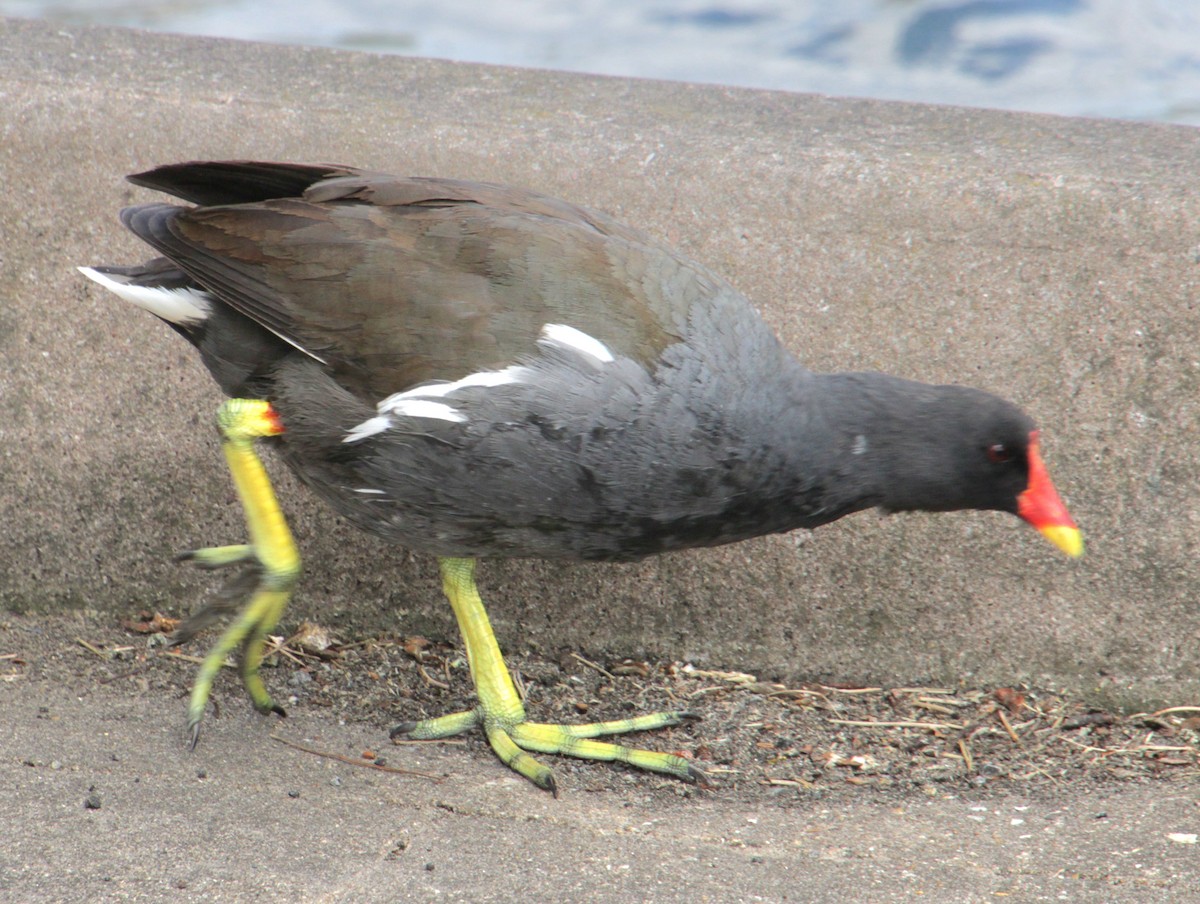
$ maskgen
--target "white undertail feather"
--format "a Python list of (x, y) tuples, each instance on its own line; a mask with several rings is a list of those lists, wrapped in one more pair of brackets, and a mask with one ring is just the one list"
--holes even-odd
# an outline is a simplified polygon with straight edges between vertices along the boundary
[[(212, 313), (213, 297), (201, 289), (136, 286), (123, 281), (119, 275), (107, 274), (90, 267), (77, 267), (79, 271), (88, 278), (108, 289), (123, 299), (167, 321), (184, 326), (195, 324), (205, 319)], [(284, 341), (321, 363), (327, 363), (324, 359), (302, 346), (292, 337), (263, 325)]]
[(185, 288), (172, 289), (132, 285), (121, 281), (120, 277), (109, 275), (89, 267), (78, 267), (80, 273), (124, 299), (167, 321), (182, 325), (194, 324), (207, 318), (211, 310), (211, 301), (208, 295), (202, 291)]

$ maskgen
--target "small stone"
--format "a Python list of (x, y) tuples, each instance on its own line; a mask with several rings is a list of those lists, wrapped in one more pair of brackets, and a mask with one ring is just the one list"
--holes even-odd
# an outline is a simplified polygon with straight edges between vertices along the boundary
[(102, 804), (100, 796), (94, 792), (85, 797), (84, 804), (85, 809), (93, 810), (97, 810), (101, 808)]
[(296, 799), (300, 797), (300, 790), (289, 790), (287, 793), (289, 798)]

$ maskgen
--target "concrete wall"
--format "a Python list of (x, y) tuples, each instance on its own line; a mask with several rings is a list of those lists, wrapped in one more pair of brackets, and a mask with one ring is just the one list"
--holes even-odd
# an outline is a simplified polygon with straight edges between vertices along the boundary
[[(1200, 132), (1184, 128), (1068, 119), (614, 79), (8, 21), (0, 22), (0, 226), (3, 279), (0, 283), (0, 605), (20, 611), (86, 606), (122, 616), (142, 608), (186, 612), (214, 581), (169, 563), (176, 549), (239, 540), (243, 529), (210, 421), (219, 396), (186, 345), (157, 321), (85, 283), (74, 265), (141, 260), (147, 252), (115, 222), (118, 207), (151, 195), (121, 182), (124, 174), (179, 159), (238, 157), (348, 163), (379, 169), (515, 182), (601, 208), (667, 239), (731, 278), (813, 369), (883, 369), (919, 379), (971, 383), (1014, 398), (1040, 421), (1050, 470), (1089, 541), (1087, 557), (1072, 564), (1015, 519), (997, 514), (852, 518), (822, 530), (623, 566), (552, 567), (540, 562), (487, 563), (480, 578), (503, 644), (689, 659), (773, 676), (886, 682), (1033, 681), (1137, 703), (1195, 698), (1200, 687), (1200, 474), (1196, 453), (1200, 430), (1200, 197), (1195, 190)], [(307, 616), (333, 626), (455, 635), (432, 565), (342, 525), (276, 467), (308, 566), (286, 624)]]

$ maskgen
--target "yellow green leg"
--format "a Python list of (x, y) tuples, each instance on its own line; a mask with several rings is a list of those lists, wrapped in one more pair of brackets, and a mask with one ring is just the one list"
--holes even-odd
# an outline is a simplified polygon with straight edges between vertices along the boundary
[(481, 725), (494, 751), (504, 763), (542, 789), (557, 792), (553, 772), (524, 751), (564, 755), (594, 760), (623, 762), (641, 769), (669, 774), (688, 781), (706, 782), (706, 775), (680, 756), (591, 740), (596, 737), (669, 727), (696, 719), (692, 714), (680, 711), (661, 712), (628, 719), (580, 725), (545, 724), (526, 721), (524, 709), (496, 641), (473, 577), (475, 564), (473, 559), (441, 558), (444, 591), (458, 620), (479, 702), (474, 710), (399, 725), (391, 731), (391, 738), (430, 739), (444, 738)]
[(240, 613), (203, 660), (191, 693), (187, 724), (190, 743), (193, 747), (199, 738), (199, 728), (215, 677), (231, 652), (240, 649), (240, 671), (244, 686), (258, 712), (285, 714), (267, 691), (259, 673), (265, 637), (278, 622), (300, 574), (300, 555), (253, 442), (258, 438), (280, 434), (284, 430), (269, 402), (257, 400), (232, 399), (225, 402), (217, 412), (223, 450), (245, 514), (250, 543), (194, 550), (179, 556), (206, 568), (240, 566), (244, 569), (209, 605), (188, 620), (175, 635), (176, 643), (183, 642), (224, 611), (241, 605)]

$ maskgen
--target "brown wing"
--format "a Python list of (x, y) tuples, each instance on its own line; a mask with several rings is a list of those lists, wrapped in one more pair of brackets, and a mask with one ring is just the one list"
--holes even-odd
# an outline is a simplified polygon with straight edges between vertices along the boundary
[[(254, 164), (274, 189), (298, 185), (323, 172), (300, 196), (188, 209), (161, 205), (134, 209), (126, 216), (129, 227), (228, 305), (325, 362), (351, 386), (376, 398), (431, 379), (456, 379), (473, 371), (500, 368), (533, 351), (543, 325), (562, 322), (592, 335), (616, 351), (652, 367), (662, 349), (684, 336), (689, 306), (724, 285), (703, 268), (604, 215), (528, 191), (489, 184), (395, 176), (318, 167), (271, 170), (271, 164)], [(193, 173), (187, 190), (150, 174), (134, 178), (142, 183), (200, 199), (255, 197), (256, 188), (239, 183), (223, 193)]]

